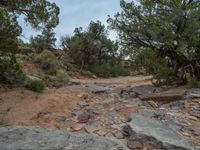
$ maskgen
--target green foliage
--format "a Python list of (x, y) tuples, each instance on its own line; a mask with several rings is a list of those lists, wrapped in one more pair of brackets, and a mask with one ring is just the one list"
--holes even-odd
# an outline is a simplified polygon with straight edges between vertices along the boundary
[(0, 59), (0, 81), (3, 82), (11, 84), (19, 84), (23, 83), (23, 82), (25, 78), (25, 74), (22, 72), (20, 63), (18, 62), (14, 56), (13, 57), (7, 56), (1, 56)]
[(19, 62), (16, 59), (14, 54), (18, 53), (18, 44), (20, 44), (18, 39), (17, 38), (21, 35), (22, 31), (22, 30), (18, 23), (18, 19), (21, 14), (24, 18), (27, 23), (30, 23), (31, 26), (36, 29), (43, 29), (41, 28), (50, 29), (55, 28), (59, 21), (58, 20), (59, 8), (55, 5), (57, 4), (44, 0), (26, 0), (28, 1), (20, 0), (1, 0), (0, 3), (0, 81), (4, 81), (4, 82), (12, 84), (15, 83), (20, 83), (24, 80), (25, 76), (21, 70)]
[(27, 88), (31, 90), (36, 92), (40, 92), (40, 93), (44, 91), (45, 87), (46, 87), (43, 81), (39, 80), (28, 80), (25, 86)]
[(196, 88), (200, 87), (200, 80), (199, 82), (198, 78), (194, 77), (190, 77), (188, 81), (188, 84), (190, 88)]
[(34, 60), (46, 73), (51, 75), (56, 74), (57, 69), (59, 69), (59, 62), (56, 57), (51, 51), (45, 50), (43, 52), (35, 56), (35, 60)]
[(58, 24), (59, 20), (58, 17), (59, 13), (59, 9), (56, 5), (55, 3), (52, 3), (46, 0), (5, 0), (1, 0), (0, 3), (0, 7), (6, 9), (10, 14), (11, 12), (13, 16), (18, 17), (18, 15), (22, 15), (23, 13), (25, 21), (29, 23), (32, 27), (37, 29), (48, 26), (54, 27)]
[(107, 63), (95, 63), (89, 67), (89, 70), (96, 75), (100, 77), (113, 77), (122, 76), (126, 76), (130, 75), (130, 72), (126, 69), (117, 65), (115, 65)]
[[(200, 3), (197, 1), (185, 0), (169, 1), (171, 0), (161, 1), (157, 1), (141, 0), (130, 2), (125, 2), (125, 0), (121, 0), (122, 12), (116, 14), (114, 18), (109, 18), (108, 21), (113, 29), (115, 29), (119, 34), (121, 46), (124, 48), (124, 51), (131, 55), (135, 55), (132, 60), (135, 61), (136, 57), (145, 50), (148, 54), (149, 58), (147, 60), (151, 59), (151, 66), (149, 65), (143, 64), (147, 71), (152, 70), (152, 66), (154, 61), (159, 63), (158, 67), (154, 67), (153, 71), (156, 76), (164, 76), (160, 78), (164, 78), (167, 77), (172, 78), (172, 77), (183, 80), (186, 74), (200, 78), (200, 59), (199, 55), (200, 39), (200, 21), (199, 17), (200, 11)], [(146, 51), (151, 51), (149, 53)]]
[(51, 50), (55, 47), (56, 37), (55, 39), (55, 34), (51, 28), (46, 27), (42, 32), (42, 34), (40, 35), (35, 36), (37, 37), (31, 37), (30, 40), (30, 44), (32, 48), (34, 48), (37, 52), (41, 52), (46, 49)]
[(17, 38), (15, 38), (21, 34), (21, 29), (17, 22), (17, 18), (14, 16), (13, 16), (6, 11), (2, 8), (0, 6), (0, 53), (2, 52), (4, 55), (11, 52), (12, 53), (16, 53), (17, 49), (18, 49), (17, 44)]
[(43, 79), (46, 84), (46, 85), (51, 86), (59, 87), (63, 86), (69, 82), (69, 77), (67, 73), (63, 70), (58, 70), (56, 74), (56, 75), (53, 76), (47, 75), (44, 76)]
[(107, 33), (108, 33), (103, 24), (99, 21), (95, 22), (91, 22), (88, 27), (85, 31), (81, 28), (76, 28), (74, 31), (74, 36), (71, 37), (67, 36), (61, 38), (61, 45), (64, 51), (66, 51), (69, 55), (74, 61), (81, 69), (86, 68), (95, 60), (107, 60), (113, 57), (116, 57), (117, 53), (118, 45), (109, 39), (108, 40)]
[(169, 82), (171, 79), (172, 68), (169, 67), (168, 64), (167, 60), (163, 59), (153, 50), (149, 49), (140, 49), (137, 54), (134, 55), (135, 58), (132, 60), (134, 60), (133, 64), (134, 64), (133, 66), (135, 70), (140, 70), (143, 66), (146, 70), (146, 73), (149, 74), (153, 75), (156, 80), (155, 84), (159, 85), (166, 84), (170, 84), (173, 82)]

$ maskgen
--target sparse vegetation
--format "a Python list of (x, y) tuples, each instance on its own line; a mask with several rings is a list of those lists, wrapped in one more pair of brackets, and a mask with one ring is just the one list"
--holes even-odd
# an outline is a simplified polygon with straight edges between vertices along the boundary
[(26, 86), (25, 84), (26, 88), (27, 88), (33, 91), (38, 92), (40, 93), (44, 91), (45, 87), (45, 85), (43, 81), (39, 80), (29, 80), (26, 82)]
[(35, 56), (35, 63), (37, 63), (40, 68), (41, 66), (41, 69), (45, 70), (43, 71), (50, 75), (56, 74), (56, 72), (59, 68), (59, 62), (56, 57), (52, 52), (48, 50), (44, 50), (43, 52)]
[(43, 79), (46, 85), (51, 86), (59, 87), (63, 86), (69, 82), (69, 77), (67, 73), (63, 70), (58, 70), (56, 73), (56, 75), (44, 75)]
[(190, 77), (188, 81), (188, 83), (189, 87), (194, 88), (196, 88), (200, 87), (200, 83), (198, 79), (195, 77)]
[(22, 84), (25, 78), (25, 74), (22, 72), (20, 63), (18, 62), (14, 56), (13, 57), (7, 56), (0, 56), (0, 81), (5, 83), (14, 84)]
[(9, 112), (11, 111), (11, 107), (8, 107), (7, 109), (2, 112), (0, 112), (0, 127), (3, 126), (9, 125), (8, 124), (8, 123), (6, 118)]
[(88, 68), (90, 68), (89, 70), (96, 75), (100, 77), (113, 77), (122, 76), (126, 76), (130, 75), (130, 72), (126, 69), (122, 67), (118, 66), (120, 65), (105, 63), (96, 63), (92, 65)]

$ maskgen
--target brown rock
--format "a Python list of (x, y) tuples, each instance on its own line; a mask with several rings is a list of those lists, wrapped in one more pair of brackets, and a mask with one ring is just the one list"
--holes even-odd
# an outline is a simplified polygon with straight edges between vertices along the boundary
[(87, 123), (90, 117), (89, 114), (85, 113), (84, 113), (79, 116), (78, 117), (78, 122), (81, 123)]
[(94, 126), (85, 126), (85, 130), (89, 133), (94, 133), (94, 132), (99, 130), (99, 128)]
[(118, 131), (113, 135), (118, 139), (123, 139), (124, 137), (124, 135), (119, 131)]
[(89, 94), (87, 93), (81, 93), (77, 96), (83, 99), (88, 99), (89, 98)]
[(105, 129), (101, 130), (100, 130), (96, 133), (100, 136), (105, 136), (109, 131)]
[(75, 124), (71, 125), (72, 132), (73, 131), (79, 131), (83, 129), (84, 127), (84, 125), (80, 124)]
[(143, 147), (143, 146), (140, 142), (136, 141), (128, 141), (127, 144), (128, 147), (132, 150), (142, 149)]
[(157, 108), (158, 106), (158, 104), (156, 102), (152, 101), (148, 101), (148, 102), (153, 108)]
[(156, 93), (146, 94), (140, 96), (138, 97), (142, 100), (147, 100), (162, 101), (173, 101), (182, 99), (186, 91), (181, 89), (175, 89), (171, 90), (163, 92)]
[(134, 92), (132, 92), (129, 94), (130, 98), (137, 98), (137, 94)]

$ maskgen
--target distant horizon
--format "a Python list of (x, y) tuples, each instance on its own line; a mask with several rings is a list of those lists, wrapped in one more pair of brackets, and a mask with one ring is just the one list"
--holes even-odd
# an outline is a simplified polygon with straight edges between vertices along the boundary
[[(120, 11), (121, 11), (120, 5), (120, 1), (112, 0), (100, 0), (102, 1), (87, 0), (81, 1), (83, 0), (72, 0), (74, 1), (68, 0), (63, 1), (61, 0), (50, 0), (51, 2), (55, 2), (60, 8), (60, 14), (59, 16), (60, 20), (59, 25), (53, 30), (56, 34), (57, 41), (57, 45), (59, 44), (58, 42), (61, 36), (68, 35), (70, 36), (73, 35), (73, 32), (76, 27), (83, 27), (84, 29), (88, 26), (91, 21), (95, 21), (100, 20), (105, 26), (109, 25), (107, 23), (108, 15), (112, 16), (116, 13)], [(41, 32), (39, 32), (31, 28), (28, 24), (28, 27), (25, 22), (20, 18), (19, 20), (20, 24), (21, 25), (23, 30), (22, 34), (21, 39), (26, 42), (30, 42), (29, 41), (30, 36), (35, 36)], [(112, 40), (116, 40), (116, 36), (115, 32), (110, 32), (110, 36), (109, 36)]]

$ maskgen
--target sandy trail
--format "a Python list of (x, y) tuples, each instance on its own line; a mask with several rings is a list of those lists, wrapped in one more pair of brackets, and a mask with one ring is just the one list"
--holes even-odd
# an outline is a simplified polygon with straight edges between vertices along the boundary
[(103, 99), (107, 97), (103, 94), (97, 96), (90, 93), (85, 89), (85, 84), (95, 84), (102, 85), (115, 88), (119, 87), (134, 86), (142, 85), (147, 84), (151, 84), (150, 77), (137, 76), (135, 77), (123, 77), (104, 79), (73, 79), (70, 81), (76, 82), (80, 82), (80, 85), (68, 86), (62, 88), (56, 89), (47, 89), (43, 94), (33, 92), (28, 90), (19, 88), (15, 89), (5, 89), (1, 86), (0, 93), (0, 107), (1, 117), (2, 122), (11, 125), (32, 125), (44, 127), (59, 127), (63, 128), (59, 124), (57, 120), (64, 117), (68, 119), (71, 115), (72, 111), (76, 108), (77, 103), (83, 100), (80, 94), (83, 93), (88, 93), (89, 97), (95, 99)]

